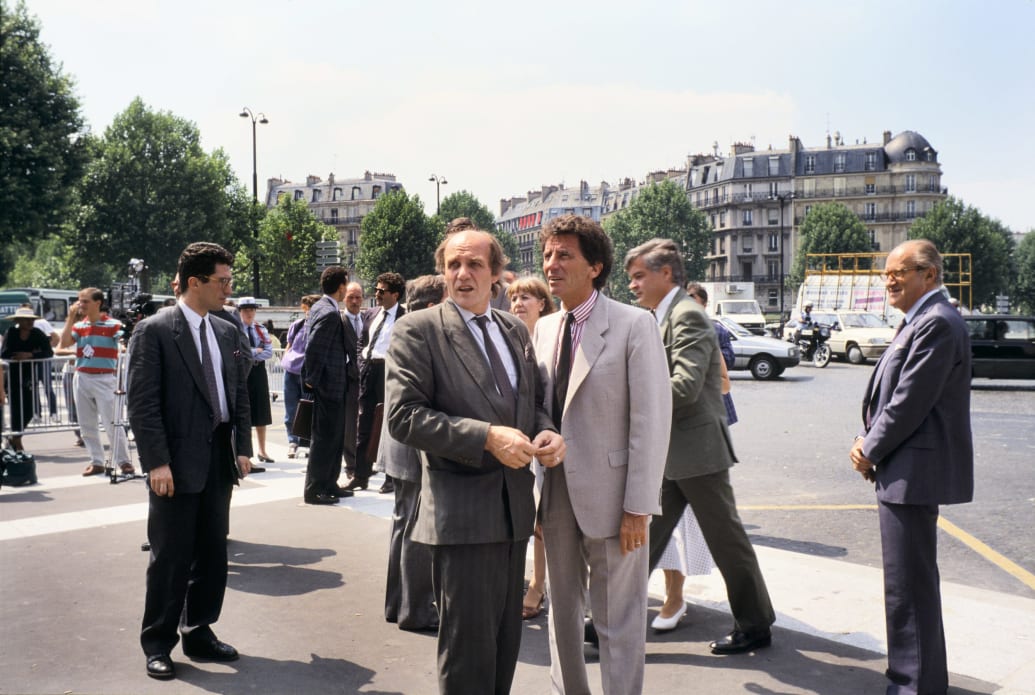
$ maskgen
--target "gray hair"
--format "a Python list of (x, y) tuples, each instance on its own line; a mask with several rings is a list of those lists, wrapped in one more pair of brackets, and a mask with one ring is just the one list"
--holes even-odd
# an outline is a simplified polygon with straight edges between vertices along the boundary
[(653, 272), (660, 272), (663, 267), (667, 266), (671, 269), (672, 281), (677, 285), (682, 286), (685, 280), (685, 267), (683, 257), (677, 243), (670, 239), (654, 238), (628, 251), (626, 255), (624, 266), (627, 272), (631, 264), (637, 260), (641, 260), (647, 268)]
[(444, 276), (431, 274), (420, 276), (409, 281), (406, 287), (406, 295), (408, 299), (407, 309), (411, 311), (426, 308), (430, 305), (442, 303), (446, 290)]
[(896, 249), (910, 250), (913, 261), (917, 266), (924, 268), (934, 268), (936, 272), (935, 281), (936, 285), (940, 286), (943, 281), (943, 258), (934, 243), (926, 239), (917, 239), (904, 242)]

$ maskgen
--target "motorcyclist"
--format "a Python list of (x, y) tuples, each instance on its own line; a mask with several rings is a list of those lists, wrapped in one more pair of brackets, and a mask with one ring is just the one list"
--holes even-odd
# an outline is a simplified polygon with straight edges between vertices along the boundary
[(812, 327), (813, 323), (811, 312), (813, 305), (811, 302), (807, 302), (804, 306), (803, 311), (800, 315), (795, 333), (795, 343), (802, 341), (802, 329)]

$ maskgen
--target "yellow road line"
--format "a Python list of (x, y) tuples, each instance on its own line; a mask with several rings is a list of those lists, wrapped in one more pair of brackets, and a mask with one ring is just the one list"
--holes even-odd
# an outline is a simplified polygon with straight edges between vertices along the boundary
[[(1030, 588), (1035, 590), (1035, 575), (1016, 564), (981, 541), (949, 521), (939, 514), (938, 526), (944, 531), (955, 538), (974, 551), (982, 557), (1017, 579)], [(824, 504), (815, 505), (752, 505), (738, 506), (738, 509), (749, 511), (835, 511), (858, 510), (877, 510), (877, 505), (853, 504), (838, 505)]]

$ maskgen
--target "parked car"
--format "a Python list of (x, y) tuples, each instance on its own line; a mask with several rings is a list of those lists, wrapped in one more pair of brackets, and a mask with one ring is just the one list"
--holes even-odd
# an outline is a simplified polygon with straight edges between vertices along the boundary
[(973, 314), (963, 316), (967, 324), (971, 339), (973, 377), (1005, 379), (1035, 379), (1035, 317)]
[(733, 370), (749, 370), (754, 378), (761, 380), (774, 379), (782, 374), (786, 368), (797, 366), (800, 360), (798, 348), (792, 344), (773, 338), (757, 336), (739, 324), (725, 317), (712, 319), (721, 324), (729, 331), (735, 356)]
[[(841, 359), (846, 359), (853, 364), (863, 364), (869, 359), (878, 359), (891, 343), (895, 333), (894, 328), (890, 327), (877, 315), (868, 311), (816, 309), (811, 312), (813, 321), (829, 325), (832, 329), (828, 343), (834, 356)], [(785, 326), (784, 339), (792, 342), (798, 325), (797, 321), (790, 321)]]

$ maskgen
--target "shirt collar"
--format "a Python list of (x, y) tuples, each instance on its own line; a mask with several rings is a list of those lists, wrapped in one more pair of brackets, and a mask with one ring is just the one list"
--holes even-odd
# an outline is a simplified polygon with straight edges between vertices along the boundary
[(178, 301), (178, 305), (192, 329), (199, 330), (204, 318), (190, 307), (181, 299)]
[(494, 321), (491, 310), (491, 305), (487, 305), (485, 311), (480, 314), (477, 314), (461, 307), (455, 303), (452, 299), (448, 299), (449, 303), (456, 309), (465, 323), (465, 324), (470, 323), (470, 321), (479, 316), (486, 315), (490, 321)]
[(920, 309), (928, 300), (932, 296), (940, 292), (942, 288), (938, 287), (928, 292), (921, 296), (905, 315), (904, 319), (904, 323), (909, 324), (907, 323), (911, 322)]
[(574, 323), (579, 324), (584, 323), (590, 316), (599, 296), (599, 291), (594, 289), (589, 298), (579, 305), (567, 311), (573, 314), (573, 319)]
[(679, 285), (674, 285), (666, 295), (662, 299), (654, 310), (655, 318), (659, 325), (661, 324), (675, 296), (680, 289)]

